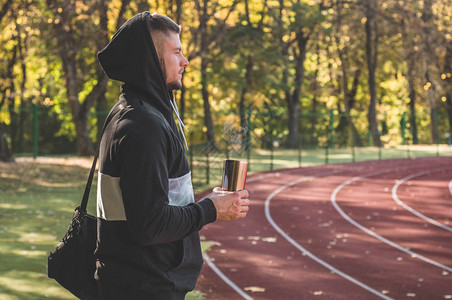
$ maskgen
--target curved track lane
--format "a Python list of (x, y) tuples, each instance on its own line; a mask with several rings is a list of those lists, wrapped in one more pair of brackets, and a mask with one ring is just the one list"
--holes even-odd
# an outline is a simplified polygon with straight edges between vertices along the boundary
[[(229, 286), (206, 265), (200, 277), (198, 288), (207, 294), (207, 299), (371, 299), (452, 299), (452, 284), (450, 272), (441, 266), (452, 266), (450, 250), (452, 237), (450, 232), (432, 224), (400, 206), (393, 200), (394, 188), (399, 199), (420, 213), (447, 226), (449, 213), (443, 209), (452, 207), (450, 187), (451, 170), (431, 172), (427, 175), (433, 190), (428, 190), (433, 196), (427, 211), (420, 209), (412, 199), (425, 198), (424, 187), (413, 189), (424, 175), (408, 177), (426, 170), (452, 165), (452, 158), (428, 158), (413, 160), (401, 160), (347, 164), (288, 170), (251, 176), (247, 184), (253, 206), (247, 218), (237, 222), (218, 222), (209, 225), (200, 233), (204, 238), (216, 242), (209, 253), (212, 263), (239, 289), (243, 292), (242, 296)], [(403, 252), (350, 223), (347, 217), (362, 225), (370, 231), (418, 255)], [(438, 262), (439, 267), (418, 259), (419, 255)], [(410, 187), (410, 199), (406, 199), (406, 186)], [(339, 214), (332, 197), (345, 215)], [(437, 205), (443, 210), (433, 213)]]

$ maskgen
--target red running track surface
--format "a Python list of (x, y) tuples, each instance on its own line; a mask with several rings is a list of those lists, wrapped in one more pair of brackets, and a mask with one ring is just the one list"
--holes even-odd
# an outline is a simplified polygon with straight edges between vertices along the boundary
[(452, 179), (452, 157), (428, 158), (375, 161), (281, 170), (276, 172), (254, 174), (248, 178), (247, 185), (252, 205), (246, 219), (235, 221), (218, 221), (208, 225), (200, 232), (201, 238), (214, 244), (207, 253), (213, 264), (240, 292), (236, 291), (205, 263), (196, 288), (206, 294), (206, 299), (424, 299), (452, 299), (452, 197), (450, 187)]

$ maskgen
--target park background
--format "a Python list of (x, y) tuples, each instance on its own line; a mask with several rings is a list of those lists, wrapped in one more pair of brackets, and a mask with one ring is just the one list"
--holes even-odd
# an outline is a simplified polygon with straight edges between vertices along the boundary
[(182, 26), (181, 38), (184, 54), (191, 61), (183, 78), (183, 89), (174, 93), (181, 115), (189, 130), (187, 155), (190, 161), (196, 193), (220, 183), (223, 158), (248, 159), (251, 172), (310, 165), (396, 158), (452, 155), (451, 138), (452, 122), (452, 4), (447, 0), (404, 1), (388, 0), (157, 0), (0, 0), (0, 161), (18, 162), (14, 164), (0, 164), (0, 226), (1, 254), (0, 299), (71, 298), (46, 276), (46, 255), (57, 243), (67, 228), (73, 209), (80, 200), (90, 158), (94, 154), (101, 128), (109, 110), (118, 99), (120, 83), (107, 79), (96, 60), (96, 53), (106, 45), (116, 30), (129, 18), (142, 11), (158, 12), (169, 16)]
[(450, 144), (452, 116), (452, 5), (446, 0), (407, 1), (381, 0), (346, 1), (342, 0), (263, 0), (172, 1), (90, 0), (25, 0), (21, 1), (1, 0), (0, 5), (0, 116), (1, 156), (7, 160), (8, 153), (40, 155), (75, 154), (83, 156), (92, 155), (106, 114), (118, 98), (120, 83), (107, 79), (96, 60), (96, 53), (106, 45), (113, 34), (128, 18), (143, 10), (156, 11), (170, 16), (183, 27), (181, 36), (184, 52), (190, 63), (183, 78), (183, 90), (175, 92), (182, 118), (190, 130), (189, 138), (190, 146), (204, 144), (208, 149), (227, 153), (243, 153), (250, 148), (269, 149), (273, 147), (288, 149), (320, 147), (340, 148), (369, 146), (382, 147), (424, 144)]

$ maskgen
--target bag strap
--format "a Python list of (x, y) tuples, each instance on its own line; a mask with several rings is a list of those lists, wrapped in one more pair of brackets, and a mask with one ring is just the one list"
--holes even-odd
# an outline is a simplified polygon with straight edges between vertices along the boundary
[(98, 155), (99, 155), (101, 140), (104, 133), (105, 129), (113, 117), (118, 112), (126, 106), (125, 101), (121, 100), (116, 103), (116, 104), (112, 109), (108, 115), (104, 123), (100, 137), (98, 143), (97, 148), (89, 175), (85, 189), (82, 200), (81, 205), (75, 209), (85, 213), (87, 209), (87, 205), (91, 188), (92, 183), (97, 162)]

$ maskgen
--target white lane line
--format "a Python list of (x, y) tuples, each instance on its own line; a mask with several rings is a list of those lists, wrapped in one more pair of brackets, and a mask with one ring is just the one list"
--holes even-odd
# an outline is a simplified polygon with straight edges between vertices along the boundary
[(330, 173), (317, 174), (316, 176), (312, 176), (300, 178), (289, 183), (277, 189), (268, 196), (265, 202), (265, 214), (267, 219), (274, 229), (286, 239), (286, 240), (300, 251), (302, 252), (302, 255), (307, 256), (331, 271), (332, 272), (338, 275), (368, 291), (383, 299), (388, 299), (386, 300), (394, 299), (387, 296), (363, 283), (341, 271), (314, 255), (306, 249), (299, 244), (288, 235), (275, 223), (270, 214), (270, 202), (273, 197), (285, 189), (296, 184), (306, 181), (310, 180), (317, 177), (331, 175), (339, 172), (328, 172)]
[(346, 186), (360, 179), (384, 173), (393, 172), (398, 169), (390, 169), (388, 170), (374, 172), (359, 176), (354, 177), (346, 181), (337, 187), (332, 194), (330, 200), (335, 208), (343, 218), (356, 227), (360, 229), (373, 237), (378, 239), (383, 242), (399, 250), (408, 254), (413, 258), (417, 258), (423, 261), (448, 271), (452, 273), (452, 268), (430, 259), (412, 251), (399, 245), (367, 228), (357, 222), (348, 216), (339, 206), (336, 201), (336, 198), (339, 191)]
[(432, 173), (439, 172), (444, 170), (451, 169), (451, 167), (445, 167), (447, 168), (442, 168), (424, 171), (413, 174), (405, 177), (399, 180), (394, 186), (392, 190), (392, 196), (395, 202), (413, 214), (427, 222), (446, 230), (452, 232), (452, 228), (437, 221), (426, 216), (409, 206), (399, 199), (397, 195), (397, 191), (398, 187), (406, 181), (413, 179), (413, 178)]
[(203, 254), (204, 259), (211, 269), (226, 283), (233, 289), (243, 298), (247, 300), (253, 300), (253, 298), (251, 297), (233, 282), (219, 269), (216, 266), (211, 260), (207, 253)]
[(449, 183), (449, 191), (452, 196), (452, 179)]

